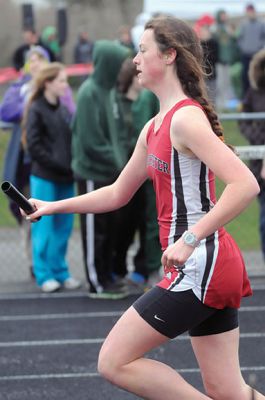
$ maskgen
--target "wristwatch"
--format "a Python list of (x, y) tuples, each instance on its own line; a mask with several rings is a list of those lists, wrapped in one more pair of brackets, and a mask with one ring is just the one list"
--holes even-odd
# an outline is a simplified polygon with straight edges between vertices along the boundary
[(194, 233), (186, 230), (182, 235), (182, 240), (183, 238), (184, 243), (195, 248), (199, 246), (200, 245), (200, 241), (199, 241)]

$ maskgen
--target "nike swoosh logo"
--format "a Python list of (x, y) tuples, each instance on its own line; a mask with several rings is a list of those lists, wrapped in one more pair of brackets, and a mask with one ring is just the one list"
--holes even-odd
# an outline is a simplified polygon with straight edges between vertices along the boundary
[(154, 317), (155, 319), (165, 323), (165, 321), (157, 316), (158, 315), (154, 315)]

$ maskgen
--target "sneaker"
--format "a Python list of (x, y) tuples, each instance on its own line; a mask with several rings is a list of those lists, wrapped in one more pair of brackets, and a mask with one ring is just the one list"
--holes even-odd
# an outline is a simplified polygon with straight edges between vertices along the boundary
[(123, 278), (125, 288), (129, 293), (131, 295), (139, 295), (143, 294), (146, 290), (146, 283), (144, 282), (135, 282), (130, 276), (126, 276), (128, 277)]
[(61, 286), (59, 282), (53, 279), (50, 279), (46, 281), (41, 285), (41, 290), (46, 293), (49, 293), (54, 292), (60, 289)]
[(127, 288), (123, 285), (118, 284), (114, 283), (110, 283), (101, 290), (103, 291), (93, 292), (89, 292), (88, 296), (91, 298), (96, 299), (103, 299), (116, 300), (123, 299), (129, 296), (130, 293), (128, 292)]
[(149, 276), (147, 282), (147, 286), (150, 288), (154, 286), (163, 279), (163, 267), (160, 267), (159, 269), (152, 272)]
[(70, 277), (66, 279), (63, 283), (63, 288), (70, 290), (74, 290), (80, 288), (81, 284), (81, 282), (72, 277)]

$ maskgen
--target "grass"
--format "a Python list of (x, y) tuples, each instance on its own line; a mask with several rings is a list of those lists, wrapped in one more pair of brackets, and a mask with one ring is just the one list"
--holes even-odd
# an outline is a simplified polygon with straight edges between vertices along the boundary
[[(0, 195), (0, 227), (4, 227), (2, 226), (8, 227), (17, 226), (15, 219), (13, 217), (9, 211), (7, 198), (6, 197), (1, 190)], [(8, 141), (10, 137), (10, 131), (8, 130), (0, 130), (0, 163), (1, 181), (2, 179), (2, 171), (5, 153)]]
[[(242, 250), (255, 250), (260, 248), (258, 227), (259, 211), (257, 201), (253, 201), (249, 207), (237, 218), (226, 226), (227, 230), (233, 235)], [(247, 144), (246, 140), (241, 136), (235, 121), (226, 121), (223, 123), (225, 134), (227, 144), (228, 143), (235, 146)], [(6, 196), (1, 193), (0, 194), (0, 227), (16, 227), (16, 222), (9, 211)], [(4, 156), (10, 135), (9, 131), (0, 131), (0, 170), (1, 174)], [(217, 180), (217, 196), (219, 196), (224, 187), (223, 183)], [(79, 219), (75, 218), (75, 226), (77, 226)]]

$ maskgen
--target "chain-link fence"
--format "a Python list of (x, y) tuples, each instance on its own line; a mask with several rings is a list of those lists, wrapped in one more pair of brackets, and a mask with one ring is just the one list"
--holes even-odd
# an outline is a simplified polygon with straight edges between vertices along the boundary
[[(23, 282), (28, 281), (31, 277), (30, 264), (25, 247), (25, 231), (23, 231), (21, 227), (16, 228), (2, 227), (0, 229), (0, 268), (1, 284)], [(68, 251), (68, 258), (70, 266), (70, 269), (74, 276), (83, 281), (84, 279), (84, 271), (82, 255), (81, 242), (79, 230), (75, 229), (70, 239)]]

